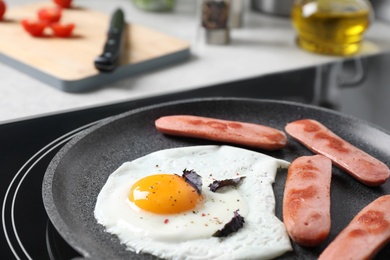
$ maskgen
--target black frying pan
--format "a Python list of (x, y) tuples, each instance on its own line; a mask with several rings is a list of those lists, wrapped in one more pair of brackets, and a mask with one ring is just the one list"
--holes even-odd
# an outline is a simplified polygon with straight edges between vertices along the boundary
[[(153, 106), (132, 111), (112, 117), (80, 134), (68, 143), (55, 157), (48, 168), (43, 181), (43, 200), (48, 214), (55, 227), (67, 242), (87, 258), (124, 259), (155, 259), (151, 255), (137, 255), (124, 249), (116, 237), (105, 232), (103, 227), (96, 223), (93, 213), (97, 196), (109, 175), (123, 163), (157, 150), (176, 147), (209, 144), (217, 144), (210, 141), (179, 137), (171, 137), (160, 134), (154, 127), (154, 121), (161, 116), (176, 114), (189, 114), (263, 124), (282, 130), (288, 122), (304, 118), (311, 118), (320, 121), (346, 140), (390, 166), (390, 134), (368, 123), (330, 110), (288, 102), (263, 100), (224, 98), (213, 98), (182, 101)], [(323, 244), (314, 248), (304, 248), (294, 244), (294, 252), (285, 254), (279, 259), (315, 259), (334, 238), (363, 207), (381, 195), (390, 193), (390, 182), (380, 187), (372, 188), (363, 185), (334, 166), (331, 189), (331, 209), (332, 225), (329, 237)], [(281, 150), (275, 152), (259, 151), (275, 157), (291, 161), (300, 156), (313, 154), (290, 137), (287, 146)], [(282, 198), (286, 173), (282, 172), (277, 177), (274, 187), (276, 202), (276, 215), (281, 219)], [(378, 255), (377, 259), (390, 259), (390, 246), (386, 246)]]

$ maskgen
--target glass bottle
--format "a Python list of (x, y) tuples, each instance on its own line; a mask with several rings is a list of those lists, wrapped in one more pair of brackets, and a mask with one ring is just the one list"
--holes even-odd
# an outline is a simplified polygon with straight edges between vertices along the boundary
[(373, 11), (370, 3), (365, 0), (295, 0), (292, 11), (292, 21), (297, 33), (297, 44), (302, 48), (309, 51), (324, 54), (342, 56), (352, 55), (359, 51), (361, 43), (364, 37), (364, 34), (373, 19)]

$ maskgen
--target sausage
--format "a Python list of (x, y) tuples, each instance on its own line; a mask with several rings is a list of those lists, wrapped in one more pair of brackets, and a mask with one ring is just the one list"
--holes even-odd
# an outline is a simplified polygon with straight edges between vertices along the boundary
[(330, 189), (332, 164), (330, 159), (321, 155), (315, 155), (313, 156), (305, 156), (299, 157), (292, 162), (289, 168), (286, 182), (283, 200), (283, 220), (287, 231), (289, 235), (297, 244), (309, 247), (318, 245), (325, 240), (329, 233), (331, 224), (330, 211)]
[(314, 120), (308, 119), (304, 119), (288, 123), (285, 128), (286, 132), (304, 145), (314, 153), (321, 154), (331, 159), (333, 163), (367, 186), (378, 186), (386, 182), (390, 175), (390, 171), (387, 165), (363, 151), (344, 140), (328, 129), (324, 125)]
[(385, 195), (376, 199), (360, 211), (352, 220), (336, 237), (320, 255), (319, 260), (336, 259), (372, 259), (376, 254), (390, 239), (390, 195)]
[(155, 121), (155, 125), (158, 130), (164, 134), (199, 138), (216, 141), (224, 142), (269, 150), (275, 150), (283, 148), (287, 142), (287, 138), (284, 132), (278, 130), (270, 127), (257, 124), (234, 121), (223, 120), (205, 117), (186, 115), (173, 115), (171, 116), (165, 116), (160, 118)]

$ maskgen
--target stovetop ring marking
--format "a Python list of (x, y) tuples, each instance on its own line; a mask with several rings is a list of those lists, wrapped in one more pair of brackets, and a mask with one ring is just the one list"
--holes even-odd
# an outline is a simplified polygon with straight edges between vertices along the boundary
[(28, 253), (19, 237), (16, 227), (15, 223), (14, 212), (16, 197), (18, 191), (23, 181), (32, 168), (49, 153), (61, 145), (67, 142), (78, 134), (83, 130), (92, 126), (103, 120), (98, 120), (91, 123), (85, 125), (69, 132), (61, 136), (50, 143), (41, 149), (30, 158), (27, 161), (19, 170), (15, 175), (11, 181), (7, 189), (3, 200), (2, 211), (2, 224), (6, 240), (12, 252), (17, 259), (21, 259), (17, 252), (12, 244), (11, 240), (7, 231), (6, 222), (6, 213), (5, 215), (7, 200), (10, 195), (12, 187), (16, 184), (17, 179), (26, 167), (27, 168), (30, 163), (32, 164), (26, 171), (18, 182), (13, 195), (11, 203), (11, 222), (14, 234), (18, 243), (20, 248), (28, 259), (32, 259)]

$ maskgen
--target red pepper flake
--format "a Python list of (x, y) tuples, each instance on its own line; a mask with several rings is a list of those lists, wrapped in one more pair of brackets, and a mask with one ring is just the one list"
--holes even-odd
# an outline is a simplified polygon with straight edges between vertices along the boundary
[(164, 224), (168, 224), (169, 223), (169, 219), (165, 219), (164, 222)]
[(202, 217), (206, 216), (206, 214), (204, 213), (202, 213)]

